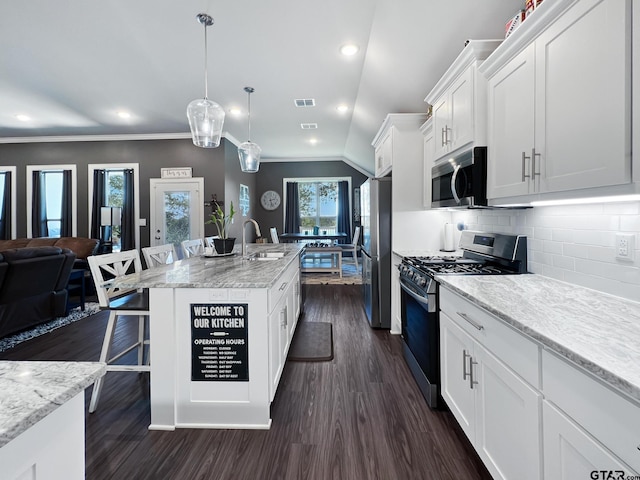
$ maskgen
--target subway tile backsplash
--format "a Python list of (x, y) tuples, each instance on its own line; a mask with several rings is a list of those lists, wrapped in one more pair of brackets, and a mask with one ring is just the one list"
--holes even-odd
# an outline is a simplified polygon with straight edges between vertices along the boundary
[[(451, 221), (455, 224), (463, 223), (466, 229), (504, 233), (522, 234), (528, 236), (528, 270), (532, 272), (630, 299), (640, 302), (640, 201), (627, 203), (542, 207), (520, 210), (460, 210), (451, 212)], [(634, 260), (630, 261), (616, 259), (615, 240), (616, 233), (635, 233)]]

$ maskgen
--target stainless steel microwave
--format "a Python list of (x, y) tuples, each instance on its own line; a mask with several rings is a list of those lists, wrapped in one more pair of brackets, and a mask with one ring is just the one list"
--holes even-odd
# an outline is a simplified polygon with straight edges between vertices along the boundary
[(463, 207), (486, 206), (487, 202), (486, 190), (487, 180), (487, 147), (475, 147), (455, 157), (443, 162), (432, 168), (432, 208), (451, 207)]

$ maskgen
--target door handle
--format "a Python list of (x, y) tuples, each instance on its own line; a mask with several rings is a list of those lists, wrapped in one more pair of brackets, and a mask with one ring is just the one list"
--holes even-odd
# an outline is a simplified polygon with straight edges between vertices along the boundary
[(530, 159), (530, 157), (527, 157), (525, 152), (523, 150), (522, 155), (522, 182), (525, 182), (525, 179), (528, 178), (532, 178), (532, 176), (528, 174), (525, 174), (525, 168), (526, 160)]
[(467, 362), (467, 358), (471, 359), (471, 355), (467, 353), (466, 349), (463, 349), (462, 354), (463, 352), (463, 380), (466, 380), (467, 378), (470, 374), (467, 370), (466, 366)]
[[(537, 171), (536, 173), (536, 167), (535, 169), (536, 161), (536, 157), (540, 157), (541, 155), (540, 153), (536, 153), (535, 147), (533, 148), (532, 149), (532, 157), (531, 155), (532, 162), (531, 177), (532, 181), (534, 180), (536, 175), (539, 176), (541, 172)], [(541, 162), (538, 162), (538, 167), (540, 163)]]
[(460, 205), (461, 202), (456, 190), (456, 183), (458, 174), (461, 167), (459, 164), (454, 167), (454, 171), (451, 178), (451, 187), (452, 195), (456, 203), (456, 204)]
[(475, 384), (476, 386), (478, 383), (475, 379), (474, 381), (473, 372), (473, 366), (478, 364), (478, 362), (474, 361), (470, 356), (469, 369), (469, 373), (470, 389), (473, 389)]

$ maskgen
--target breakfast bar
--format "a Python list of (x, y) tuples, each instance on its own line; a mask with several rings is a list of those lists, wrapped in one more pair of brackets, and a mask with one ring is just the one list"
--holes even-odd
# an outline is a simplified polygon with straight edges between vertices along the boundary
[(231, 256), (210, 255), (194, 257), (119, 278), (114, 282), (117, 287), (149, 288), (150, 308), (150, 389), (151, 423), (148, 429), (171, 430), (178, 428), (219, 428), (268, 429), (271, 423), (270, 406), (276, 391), (300, 310), (301, 300), (300, 277), (300, 258), (301, 244), (250, 244), (245, 258), (241, 255), (238, 246)]

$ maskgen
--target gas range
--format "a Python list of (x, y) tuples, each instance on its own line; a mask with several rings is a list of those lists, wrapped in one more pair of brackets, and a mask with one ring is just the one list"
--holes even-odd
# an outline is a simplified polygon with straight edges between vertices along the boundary
[(434, 279), (435, 275), (455, 274), (478, 275), (496, 275), (526, 273), (527, 264), (526, 249), (526, 237), (520, 236), (498, 234), (467, 231), (463, 231), (461, 235), (460, 246), (463, 252), (462, 256), (427, 256), (405, 257), (399, 266), (400, 278), (411, 285), (416, 293), (424, 295), (435, 292), (436, 285)]
[(526, 273), (527, 263), (527, 252), (526, 237), (522, 236), (463, 231), (459, 245), (463, 252), (462, 256), (405, 257), (399, 266), (400, 278), (400, 304), (402, 327), (403, 355), (416, 381), (428, 404), (433, 408), (437, 408), (441, 403), (440, 389), (438, 284), (434, 277), (441, 275), (496, 275)]

